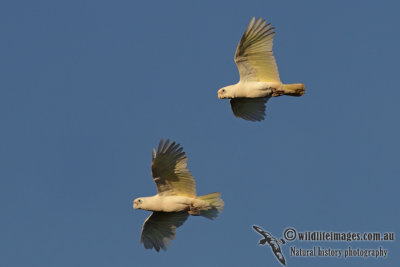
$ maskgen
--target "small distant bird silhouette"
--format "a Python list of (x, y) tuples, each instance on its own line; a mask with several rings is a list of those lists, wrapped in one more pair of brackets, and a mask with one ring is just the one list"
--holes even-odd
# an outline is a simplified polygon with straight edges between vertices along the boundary
[(264, 237), (263, 239), (259, 240), (259, 245), (265, 245), (267, 242), (270, 247), (271, 247), (272, 251), (281, 264), (285, 265), (286, 267), (286, 262), (280, 247), (279, 243), (284, 244), (286, 243), (283, 239), (279, 240), (272, 236), (271, 233), (265, 231), (260, 227), (253, 225), (254, 230), (260, 234)]
[(153, 179), (156, 184), (158, 192), (155, 196), (138, 198), (133, 201), (133, 209), (141, 209), (148, 210), (153, 212), (145, 221), (142, 228), (141, 241), (146, 249), (150, 249), (154, 248), (157, 252), (161, 249), (166, 250), (166, 245), (170, 245), (170, 240), (174, 239), (176, 233), (176, 229), (182, 225), (190, 215), (198, 215), (203, 216), (209, 219), (215, 219), (223, 209), (224, 203), (218, 192), (200, 196), (196, 196), (196, 188), (195, 181), (187, 166), (187, 158), (181, 146), (173, 141), (170, 145), (168, 138), (166, 142), (160, 141), (157, 151), (153, 150), (151, 168)]
[(224, 87), (217, 92), (220, 99), (230, 99), (231, 108), (236, 117), (251, 121), (260, 121), (264, 119), (265, 115), (265, 105), (270, 97), (283, 95), (300, 96), (304, 94), (305, 90), (305, 85), (301, 83), (291, 84), (283, 84), (280, 80), (278, 70), (272, 50), (273, 43), (274, 29), (270, 24), (266, 24), (265, 20), (258, 18), (257, 20), (253, 17), (246, 29), (238, 45), (234, 59), (239, 71), (240, 76), (240, 80), (237, 84)]

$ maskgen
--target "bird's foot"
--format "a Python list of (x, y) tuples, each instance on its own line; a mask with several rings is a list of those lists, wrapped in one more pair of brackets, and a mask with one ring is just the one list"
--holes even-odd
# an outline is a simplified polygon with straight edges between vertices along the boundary
[(197, 216), (200, 215), (200, 208), (195, 206), (194, 204), (190, 204), (188, 213), (191, 215)]

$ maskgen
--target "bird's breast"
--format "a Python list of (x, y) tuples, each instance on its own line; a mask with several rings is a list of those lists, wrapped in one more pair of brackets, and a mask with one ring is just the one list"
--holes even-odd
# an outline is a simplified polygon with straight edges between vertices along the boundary
[(163, 211), (166, 212), (175, 212), (187, 210), (189, 209), (189, 206), (192, 201), (192, 199), (188, 197), (178, 196), (164, 196), (162, 202)]

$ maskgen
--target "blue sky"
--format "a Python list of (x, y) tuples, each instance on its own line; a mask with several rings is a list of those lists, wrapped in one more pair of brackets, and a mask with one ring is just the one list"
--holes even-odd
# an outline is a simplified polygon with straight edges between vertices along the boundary
[[(260, 237), (250, 228), (256, 223), (279, 238), (288, 225), (299, 230), (400, 232), (399, 200), (399, 85), (400, 35), (399, 2), (390, 1), (176, 1), (1, 1), (0, 6), (0, 209), (0, 266), (161, 266), (280, 266), (268, 247), (256, 246)], [(189, 158), (188, 165), (196, 180), (198, 194), (220, 191), (225, 202), (224, 213), (215, 221), (193, 216), (181, 227), (167, 252), (146, 251), (139, 242), (142, 223), (150, 213), (132, 209), (133, 198), (155, 194), (156, 188), (150, 173), (151, 150), (163, 138), (170, 138), (182, 144)], [(276, 29), (274, 52), (282, 81), (287, 83), (304, 82), (307, 94), (299, 98), (283, 96), (269, 100), (266, 120), (258, 124), (234, 118), (228, 102), (217, 99), (218, 88), (238, 82), (238, 74), (233, 58), (238, 41), (252, 16), (266, 18)], [(398, 241), (392, 242), (315, 243), (292, 242), (282, 247), (289, 266), (394, 266), (400, 264)], [(375, 248), (381, 246), (389, 250), (389, 259), (370, 259), (298, 258), (289, 256), (289, 246), (308, 248), (314, 245), (344, 249), (348, 247)]]

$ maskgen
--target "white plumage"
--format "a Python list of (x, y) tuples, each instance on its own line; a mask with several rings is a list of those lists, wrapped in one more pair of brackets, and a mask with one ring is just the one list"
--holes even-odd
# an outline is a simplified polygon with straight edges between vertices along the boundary
[(199, 215), (211, 219), (215, 219), (219, 213), (223, 211), (224, 203), (220, 197), (220, 193), (213, 193), (201, 196), (197, 196), (195, 182), (192, 175), (187, 167), (187, 158), (181, 146), (173, 141), (170, 145), (167, 139), (165, 143), (161, 139), (157, 151), (153, 150), (151, 169), (153, 178), (157, 186), (158, 194), (154, 196), (138, 198), (134, 200), (133, 208), (154, 211), (146, 220), (143, 225), (141, 237), (141, 241), (147, 249), (153, 248), (157, 251), (161, 249), (166, 250), (166, 245), (170, 245), (170, 240), (174, 239), (176, 233), (176, 229), (184, 223), (189, 215)]
[(280, 80), (278, 69), (272, 51), (274, 31), (270, 24), (266, 24), (266, 22), (260, 18), (256, 21), (253, 17), (246, 29), (238, 45), (235, 55), (235, 59), (240, 75), (240, 79), (237, 84), (224, 87), (218, 91), (218, 97), (222, 99), (226, 98), (230, 99), (231, 108), (236, 117), (252, 121), (259, 121), (264, 119), (265, 115), (265, 105), (270, 97), (283, 95), (300, 96), (304, 94), (305, 88), (304, 84), (300, 83), (296, 84), (283, 84)]

